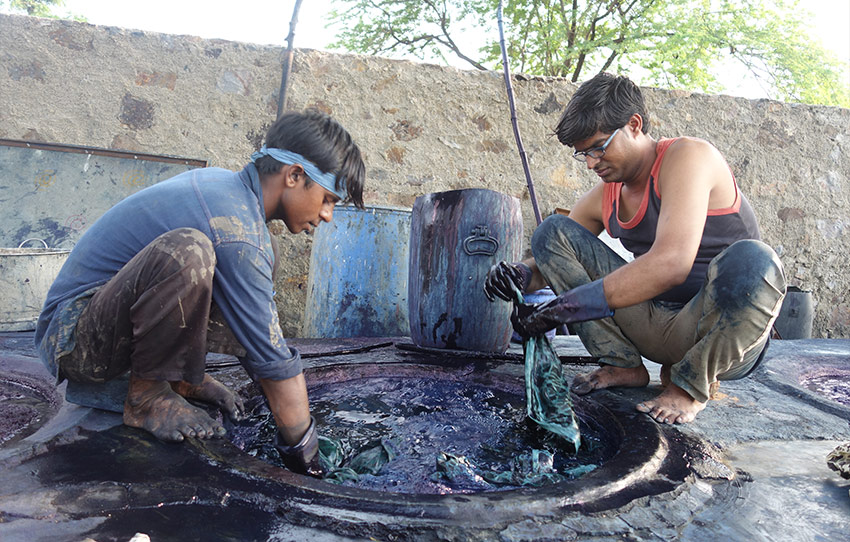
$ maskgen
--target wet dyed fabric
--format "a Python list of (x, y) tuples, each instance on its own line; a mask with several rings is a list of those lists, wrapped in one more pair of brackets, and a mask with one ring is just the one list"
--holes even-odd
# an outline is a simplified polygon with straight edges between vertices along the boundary
[(346, 449), (342, 442), (338, 440), (319, 436), (319, 452), (320, 462), (326, 474), (323, 478), (327, 481), (337, 483), (358, 481), (361, 475), (369, 474), (377, 475), (385, 465), (391, 461), (397, 454), (392, 444), (388, 440), (382, 439), (379, 443), (374, 443), (354, 453)]
[(561, 364), (556, 352), (545, 334), (540, 336), (524, 339), (525, 377), (527, 408), (528, 416), (540, 426), (561, 437), (573, 445), (576, 451), (580, 445), (580, 431), (572, 407), (569, 388), (563, 377)]
[(555, 471), (553, 454), (546, 450), (535, 449), (513, 458), (510, 471), (499, 472), (482, 469), (465, 457), (442, 452), (437, 459), (437, 471), (430, 477), (435, 481), (443, 481), (466, 487), (484, 488), (488, 486), (526, 486), (537, 487), (579, 477), (595, 469), (596, 465), (581, 465), (564, 472)]
[[(580, 445), (580, 431), (573, 411), (569, 388), (564, 379), (560, 360), (546, 335), (525, 338), (523, 343), (524, 353), (527, 411), (529, 418), (545, 429), (561, 437), (573, 445), (576, 451)], [(523, 298), (518, 289), (514, 289), (515, 303), (523, 303)]]

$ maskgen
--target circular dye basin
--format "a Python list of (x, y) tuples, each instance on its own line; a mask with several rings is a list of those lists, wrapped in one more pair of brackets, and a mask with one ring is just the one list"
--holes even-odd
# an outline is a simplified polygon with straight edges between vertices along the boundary
[[(469, 540), (479, 539), (471, 534), (524, 518), (555, 518), (575, 511), (586, 513), (616, 508), (638, 498), (670, 491), (690, 476), (686, 439), (667, 439), (662, 429), (615, 394), (606, 391), (594, 394), (594, 399), (574, 397), (574, 407), (589, 449), (578, 452), (581, 459), (600, 463), (598, 467), (585, 475), (537, 487), (501, 488), (458, 488), (433, 483), (429, 476), (419, 475), (417, 480), (394, 480), (402, 487), (392, 491), (392, 476), (366, 487), (337, 484), (296, 474), (244, 451), (252, 446), (238, 427), (227, 427), (233, 441), (213, 440), (200, 443), (209, 460), (266, 484), (276, 496), (276, 513), (295, 524), (319, 527), (352, 536), (387, 538), (413, 531), (423, 536), (425, 532), (462, 534)], [(413, 363), (317, 363), (304, 370), (315, 414), (325, 419), (320, 431), (324, 435), (342, 420), (365, 432), (393, 417), (415, 419), (415, 410), (432, 408), (433, 428), (416, 426), (406, 434), (409, 442), (416, 441), (417, 430), (426, 429), (425, 438), (466, 426), (440, 419), (440, 405), (425, 397), (409, 398), (404, 408), (386, 416), (384, 410), (363, 407), (381, 393), (362, 392), (374, 384), (374, 391), (409, 380), (437, 382), (440, 389), (481, 401), (496, 411), (506, 411), (504, 427), (485, 426), (474, 436), (460, 434), (436, 439), (435, 449), (455, 443), (484, 442), (501, 431), (529, 433), (533, 437), (538, 428), (517, 429), (525, 423), (517, 412), (524, 412), (524, 380), (519, 365), (484, 363), (450, 366), (451, 360), (427, 361), (427, 355)], [(322, 396), (330, 390), (360, 390), (362, 394), (350, 395), (348, 404), (322, 407)], [(240, 391), (250, 401), (260, 393), (252, 384)], [(478, 420), (479, 411), (470, 411), (469, 420), (473, 427)]]
[[(322, 436), (331, 439), (352, 465), (370, 455), (379, 457), (381, 464), (358, 475), (347, 469), (357, 479), (343, 478), (338, 482), (352, 487), (397, 493), (428, 494), (468, 493), (535, 487), (576, 478), (601, 466), (616, 453), (621, 437), (595, 422), (592, 415), (579, 416), (583, 443), (576, 454), (572, 444), (542, 429), (527, 419), (524, 390), (516, 379), (498, 378), (470, 367), (448, 371), (438, 366), (395, 364), (388, 375), (384, 365), (364, 364), (324, 370), (310, 375), (310, 393), (311, 411)], [(273, 443), (275, 424), (262, 395), (248, 401), (250, 415), (247, 420), (230, 428), (231, 440), (249, 454), (282, 467)], [(463, 464), (449, 463), (453, 459)]]
[(0, 418), (0, 446), (5, 446), (23, 439), (35, 432), (57, 412), (59, 405), (59, 400), (53, 385), (43, 380), (21, 372), (6, 370), (0, 378), (0, 402), (3, 406), (3, 414)]
[(850, 370), (832, 367), (818, 369), (805, 374), (800, 377), (800, 384), (809, 390), (825, 398), (850, 408)]

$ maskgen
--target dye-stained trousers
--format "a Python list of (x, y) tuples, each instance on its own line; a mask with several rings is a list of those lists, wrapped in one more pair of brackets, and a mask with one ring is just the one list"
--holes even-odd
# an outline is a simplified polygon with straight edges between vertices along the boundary
[(216, 259), (212, 241), (199, 230), (183, 228), (160, 235), (134, 257), (111, 279), (95, 293), (81, 314), (75, 329), (76, 346), (72, 352), (58, 361), (63, 376), (74, 381), (100, 383), (113, 379), (127, 372), (140, 379), (163, 381), (184, 381), (197, 386), (204, 378), (206, 352), (212, 351), (241, 355), (245, 353), (212, 302), (212, 287)]
[[(671, 368), (671, 381), (702, 403), (709, 399), (709, 386), (717, 380), (734, 380), (748, 375), (765, 349), (773, 323), (778, 315), (787, 288), (781, 262), (770, 246), (755, 240), (741, 240), (730, 245), (710, 262), (704, 283), (696, 295), (684, 305), (652, 300), (616, 310), (613, 317), (570, 325), (570, 330), (579, 336), (588, 352), (605, 364), (628, 368), (641, 366), (643, 357)], [(606, 276), (626, 262), (597, 237), (573, 220), (561, 215), (552, 215), (535, 230), (532, 240), (532, 252), (539, 269), (556, 294)]]

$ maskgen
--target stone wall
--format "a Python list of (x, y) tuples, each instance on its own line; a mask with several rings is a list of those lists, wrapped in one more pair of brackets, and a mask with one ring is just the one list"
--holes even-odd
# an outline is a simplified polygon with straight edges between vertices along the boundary
[[(92, 146), (205, 159), (213, 166), (240, 169), (276, 115), (282, 48), (95, 26), (83, 23), (0, 15), (0, 137)], [(318, 108), (338, 118), (362, 147), (367, 165), (366, 204), (410, 207), (417, 195), (450, 189), (484, 186), (522, 198), (527, 238), (535, 224), (515, 143), (501, 73), (475, 72), (380, 58), (297, 50), (291, 77), (289, 109)], [(740, 184), (756, 209), (765, 241), (777, 250), (785, 265), (789, 283), (814, 292), (817, 304), (814, 331), (816, 337), (850, 337), (850, 302), (847, 298), (850, 237), (850, 110), (646, 88), (653, 136), (693, 135), (710, 140), (725, 154)], [(562, 79), (516, 77), (513, 81), (521, 130), (543, 215), (568, 207), (596, 181), (551, 134), (558, 117), (576, 86)], [(305, 302), (311, 237), (290, 235), (276, 224), (285, 265), (278, 287), (282, 326), (289, 336), (299, 335)]]

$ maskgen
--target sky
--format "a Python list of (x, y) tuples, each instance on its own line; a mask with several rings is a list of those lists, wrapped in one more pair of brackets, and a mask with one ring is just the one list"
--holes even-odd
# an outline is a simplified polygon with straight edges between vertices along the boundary
[[(90, 23), (174, 34), (185, 34), (209, 38), (216, 38), (267, 45), (285, 46), (295, 0), (160, 0), (122, 1), (118, 0), (65, 0), (65, 10), (73, 14), (84, 16)], [(820, 39), (825, 47), (835, 52), (838, 58), (850, 66), (850, 0), (805, 0), (800, 3), (814, 14), (815, 39)], [(326, 16), (332, 8), (332, 0), (303, 0), (300, 8), (294, 43), (298, 47), (328, 50), (327, 46), (334, 40), (333, 31), (325, 28)], [(757, 84), (730, 84), (724, 93), (756, 99), (766, 97)], [(467, 64), (457, 61), (456, 67), (467, 68)]]

